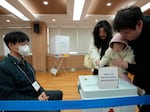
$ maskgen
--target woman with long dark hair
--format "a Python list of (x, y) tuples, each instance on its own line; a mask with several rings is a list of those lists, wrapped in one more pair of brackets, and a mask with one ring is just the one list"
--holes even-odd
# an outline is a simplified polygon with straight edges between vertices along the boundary
[(91, 59), (92, 57), (93, 63), (95, 66), (94, 70), (93, 71), (93, 75), (97, 75), (98, 74), (98, 70), (97, 67), (99, 64), (100, 59), (102, 58), (109, 45), (109, 43), (112, 38), (112, 30), (111, 26), (108, 21), (105, 20), (99, 21), (94, 28), (93, 32), (91, 33), (93, 33), (93, 37), (90, 42), (89, 47), (89, 52)]

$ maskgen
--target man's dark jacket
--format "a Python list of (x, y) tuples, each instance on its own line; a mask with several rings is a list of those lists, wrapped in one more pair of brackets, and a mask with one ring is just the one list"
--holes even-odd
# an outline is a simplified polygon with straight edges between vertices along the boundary
[(129, 44), (132, 48), (134, 52), (135, 56), (135, 60), (136, 64), (135, 65), (129, 64), (128, 69), (129, 72), (133, 74), (134, 74), (134, 79), (133, 83), (137, 86), (138, 86), (146, 90), (146, 94), (150, 94), (150, 88), (149, 84), (150, 80), (150, 52), (149, 54), (150, 48), (150, 16), (145, 16), (143, 22), (144, 23), (143, 26), (142, 31), (139, 37), (135, 40), (129, 42)]
[[(38, 92), (33, 88), (31, 82), (27, 79), (29, 78), (33, 83), (35, 80), (35, 75), (34, 77), (35, 71), (30, 64), (26, 61), (25, 61), (22, 63), (21, 63), (15, 58), (8, 54), (0, 63), (0, 100), (39, 100), (37, 99), (40, 94), (43, 90), (42, 86)], [(25, 76), (26, 74), (28, 77), (28, 78)], [(21, 68), (22, 70), (18, 69)], [(19, 68), (17, 67), (18, 65), (19, 67)], [(25, 74), (23, 72), (24, 70)]]

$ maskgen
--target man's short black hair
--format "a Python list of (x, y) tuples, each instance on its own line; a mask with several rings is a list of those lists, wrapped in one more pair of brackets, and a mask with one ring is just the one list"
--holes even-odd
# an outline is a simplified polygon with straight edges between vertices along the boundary
[(24, 33), (20, 31), (12, 31), (14, 32), (10, 32), (5, 35), (4, 40), (4, 41), (8, 48), (8, 44), (11, 43), (16, 44), (16, 42), (23, 42), (28, 41), (29, 42), (30, 41), (28, 36)]
[(140, 20), (143, 20), (143, 16), (144, 16), (142, 12), (141, 11), (140, 7), (134, 6), (129, 7), (124, 9), (119, 10), (117, 13), (113, 22), (113, 26), (114, 30), (120, 32), (120, 30), (125, 29), (129, 29), (127, 28), (131, 29), (135, 29), (137, 24)]

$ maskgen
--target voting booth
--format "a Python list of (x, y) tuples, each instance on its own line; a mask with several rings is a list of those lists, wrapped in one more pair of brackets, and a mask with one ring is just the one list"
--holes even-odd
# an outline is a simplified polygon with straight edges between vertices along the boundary
[[(108, 75), (107, 76), (99, 77), (100, 73), (99, 75), (80, 75), (78, 79), (78, 84), (80, 85), (80, 89), (79, 90), (80, 96), (82, 100), (95, 99), (112, 98), (124, 97), (131, 96), (137, 96), (137, 87), (130, 83), (122, 79), (118, 78), (118, 80), (117, 81), (116, 75), (112, 74), (112, 76), (110, 76), (110, 71), (109, 73), (106, 69), (106, 73), (102, 74)], [(86, 109), (81, 110), (84, 112), (135, 112), (136, 110), (136, 105), (130, 105), (128, 106), (124, 106), (114, 107), (104, 108)], [(112, 82), (112, 88), (106, 84), (110, 81), (110, 85)], [(99, 83), (100, 79), (103, 82)], [(115, 68), (113, 73), (115, 73)], [(102, 84), (101, 87), (99, 84)], [(102, 86), (103, 84), (104, 86), (103, 88)], [(113, 83), (114, 81), (114, 85)], [(117, 84), (118, 82), (118, 86)]]
[(66, 35), (55, 35), (55, 36), (50, 38), (50, 54), (58, 55), (67, 54), (69, 53), (70, 49), (70, 37)]
[(50, 55), (51, 53), (53, 57), (54, 55), (55, 60), (50, 71), (53, 75), (56, 75), (57, 74), (59, 70), (61, 70), (65, 71), (64, 66), (63, 68), (63, 64), (64, 58), (68, 57), (68, 56), (70, 49), (69, 50), (70, 46), (70, 37), (65, 35), (56, 35), (53, 37), (51, 37), (50, 42), (50, 49), (51, 47), (50, 51)]

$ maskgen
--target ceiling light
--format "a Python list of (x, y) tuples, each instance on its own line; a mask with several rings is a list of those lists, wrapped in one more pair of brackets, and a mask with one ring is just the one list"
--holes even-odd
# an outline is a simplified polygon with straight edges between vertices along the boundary
[(98, 22), (98, 19), (95, 19), (95, 22)]
[(25, 21), (29, 21), (29, 19), (25, 16), (18, 10), (6, 1), (5, 0), (1, 0), (0, 2), (0, 6), (1, 6), (7, 10), (15, 15), (21, 19)]
[(150, 9), (150, 2), (148, 2), (148, 3), (141, 7), (141, 11), (144, 12), (149, 9)]
[(55, 20), (57, 19), (52, 19), (53, 22), (57, 21)]
[(106, 6), (111, 6), (113, 4), (109, 2), (109, 3), (106, 4)]
[(11, 21), (7, 19), (6, 21), (7, 23), (11, 22)]
[(48, 5), (48, 2), (47, 1), (43, 1), (44, 6), (45, 5)]
[(80, 20), (80, 19), (82, 12), (85, 1), (86, 0), (74, 0), (74, 7), (73, 16), (73, 20), (76, 21)]

